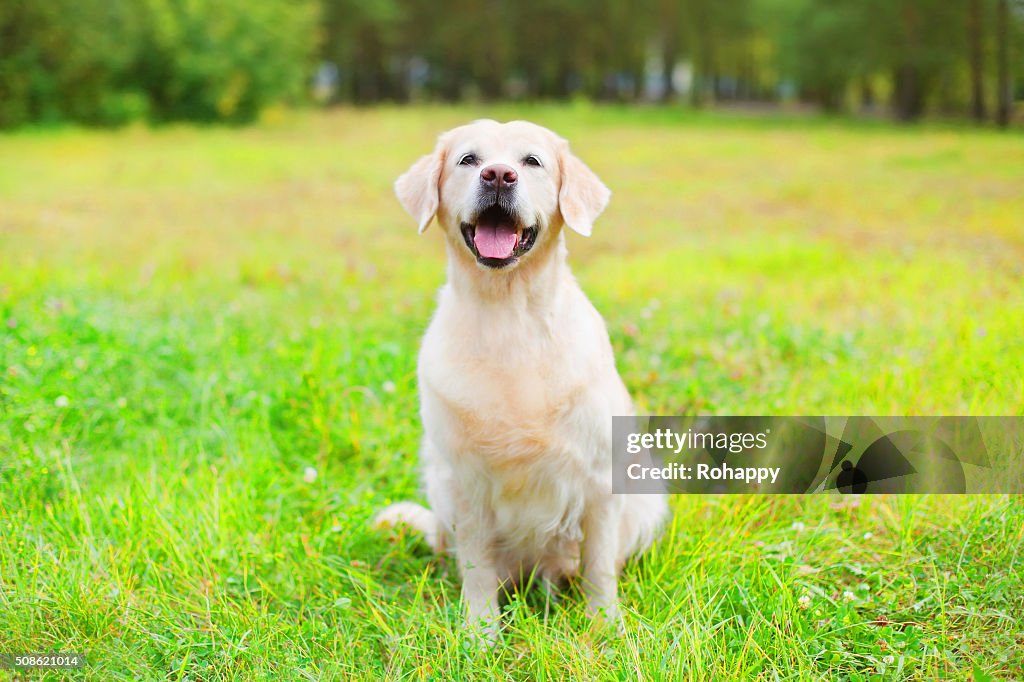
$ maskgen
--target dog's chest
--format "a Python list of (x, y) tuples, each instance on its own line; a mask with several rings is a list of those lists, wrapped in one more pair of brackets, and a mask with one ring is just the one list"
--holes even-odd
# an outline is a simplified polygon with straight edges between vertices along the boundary
[(499, 467), (528, 465), (533, 459), (566, 455), (578, 449), (579, 412), (586, 406), (584, 386), (552, 382), (550, 377), (534, 368), (520, 366), (496, 371), (492, 368), (430, 378), (430, 371), (424, 373), (424, 415), (430, 435), (443, 439), (448, 452), (479, 456)]
[(498, 319), (492, 324), (478, 324), (474, 330), (462, 334), (426, 335), (419, 366), (424, 423), (429, 435), (450, 454), (482, 457), (497, 467), (510, 466), (525, 467), (538, 458), (566, 458), (580, 449), (580, 431), (592, 430), (603, 419), (594, 409), (601, 390), (594, 354), (585, 339), (579, 340), (571, 327), (556, 334), (536, 320), (520, 320), (514, 324)]

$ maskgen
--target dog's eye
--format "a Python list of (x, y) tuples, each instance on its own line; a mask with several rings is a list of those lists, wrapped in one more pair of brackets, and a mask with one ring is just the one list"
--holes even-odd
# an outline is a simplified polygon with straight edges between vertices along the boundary
[(534, 155), (528, 155), (523, 159), (523, 163), (526, 165), (538, 167), (542, 167), (542, 163), (538, 157)]
[(459, 161), (459, 165), (466, 166), (472, 166), (476, 165), (478, 160), (475, 154), (470, 153), (462, 156)]

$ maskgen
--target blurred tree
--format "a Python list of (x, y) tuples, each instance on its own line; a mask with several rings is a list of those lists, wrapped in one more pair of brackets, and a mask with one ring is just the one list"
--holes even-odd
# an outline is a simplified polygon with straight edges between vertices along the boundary
[(684, 26), (684, 42), (692, 67), (691, 103), (698, 106), (719, 99), (737, 99), (745, 58), (749, 53), (749, 43), (755, 35), (752, 24), (752, 0), (740, 0), (724, 3), (713, 0), (681, 0)]
[(996, 28), (997, 44), (997, 97), (996, 120), (1000, 127), (1008, 126), (1010, 119), (1012, 104), (1012, 86), (1009, 69), (1010, 31), (1010, 17), (1009, 0), (997, 0)]
[(700, 106), (713, 98), (713, 79), (717, 69), (716, 58), (716, 49), (717, 45), (713, 9), (715, 3), (711, 0), (682, 0), (684, 23), (686, 27), (685, 42), (692, 67), (692, 77), (690, 99), (691, 105)]
[(966, 51), (964, 47), (965, 39), (960, 8), (957, 4), (941, 0), (874, 0), (877, 10), (888, 9), (894, 12), (890, 20), (881, 22), (886, 38), (884, 57), (892, 70), (893, 88), (893, 109), (897, 118), (906, 121), (916, 120), (924, 114), (929, 95), (939, 82), (939, 76), (952, 68)]
[(654, 9), (643, 4), (632, 5), (615, 0), (599, 0), (595, 2), (575, 2), (574, 13), (586, 28), (578, 32), (580, 40), (572, 46), (569, 73), (571, 95), (580, 92), (601, 100), (634, 100), (643, 97), (649, 48), (654, 49)]
[(972, 108), (972, 115), (976, 121), (982, 121), (986, 118), (984, 91), (983, 47), (984, 37), (982, 0), (969, 0), (967, 23), (970, 51), (969, 58), (970, 66)]
[(303, 93), (309, 70), (308, 59), (316, 42), (316, 7), (309, 0), (266, 0), (255, 5), (239, 0), (52, 0), (41, 4), (25, 0), (7, 0), (0, 5), (0, 125), (12, 125), (28, 121), (71, 120), (94, 124), (117, 124), (149, 115), (158, 120), (176, 119), (249, 121), (268, 103)]
[(0, 4), (0, 125), (11, 126), (30, 121), (48, 118), (48, 104), (54, 97), (55, 84), (42, 65), (44, 58), (46, 20), (44, 7), (26, 1)]
[(781, 39), (783, 50), (783, 71), (795, 80), (806, 97), (818, 103), (827, 111), (838, 111), (843, 105), (846, 92), (851, 82), (859, 81), (880, 68), (880, 47), (877, 32), (872, 30), (872, 13), (862, 0), (802, 0), (788, 4), (788, 14)]
[(304, 92), (311, 65), (310, 59), (317, 42), (317, 13), (315, 4), (298, 0), (264, 0), (256, 4), (243, 0), (140, 0), (145, 20), (145, 34), (138, 60), (137, 80), (145, 90), (154, 106), (154, 117), (163, 120), (181, 119), (242, 122), (251, 120), (270, 102), (297, 98)]
[[(547, 2), (529, 0), (516, 6), (508, 32), (513, 38), (515, 67), (524, 80), (529, 95), (544, 98), (565, 98), (584, 86), (577, 71), (581, 62), (591, 51), (593, 36), (588, 33), (594, 28), (585, 19), (588, 10), (582, 0), (554, 0)], [(596, 83), (591, 83), (591, 94), (601, 86)]]
[(377, 0), (373, 2), (360, 2), (356, 0), (326, 0), (322, 6), (322, 39), (321, 58), (336, 63), (342, 72), (342, 88), (338, 94), (341, 98), (359, 103), (367, 103), (391, 98), (399, 100), (407, 99), (404, 80), (399, 75), (391, 62), (397, 47), (404, 7), (398, 5), (398, 0)]
[(102, 125), (117, 124), (145, 113), (145, 102), (137, 86), (133, 85), (129, 74), (140, 40), (140, 19), (134, 4), (128, 0), (54, 0), (44, 3), (35, 3), (28, 0), (11, 0), (0, 4), (0, 125), (13, 125), (29, 121), (56, 121), (67, 119)]
[(675, 68), (681, 56), (681, 37), (682, 29), (679, 4), (678, 0), (659, 0), (657, 7), (657, 26), (659, 33), (660, 46), (661, 86), (661, 98), (663, 102), (671, 102), (677, 95), (674, 80)]

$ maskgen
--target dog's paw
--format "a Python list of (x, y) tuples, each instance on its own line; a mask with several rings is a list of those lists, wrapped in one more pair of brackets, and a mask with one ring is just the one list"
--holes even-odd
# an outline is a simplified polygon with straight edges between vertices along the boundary
[(587, 610), (593, 624), (598, 628), (619, 635), (623, 634), (624, 630), (624, 624), (621, 611), (618, 602), (613, 602), (603, 606), (598, 606), (592, 603), (588, 603)]
[(413, 502), (400, 502), (391, 505), (378, 512), (374, 518), (371, 525), (376, 529), (389, 529), (403, 524), (418, 529), (419, 521), (428, 510)]
[(424, 538), (429, 546), (436, 552), (444, 552), (447, 545), (443, 528), (434, 513), (421, 505), (407, 501), (393, 504), (380, 511), (374, 518), (371, 525), (376, 529), (389, 529), (401, 526), (406, 526), (423, 534)]

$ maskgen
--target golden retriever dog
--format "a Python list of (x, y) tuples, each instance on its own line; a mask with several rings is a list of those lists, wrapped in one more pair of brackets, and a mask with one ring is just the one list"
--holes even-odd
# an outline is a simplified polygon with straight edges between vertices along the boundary
[(618, 373), (605, 324), (569, 271), (563, 226), (586, 236), (611, 196), (605, 185), (553, 132), (529, 122), (480, 120), (442, 134), (433, 152), (419, 159), (395, 184), (396, 195), (423, 232), (436, 219), (445, 240), (448, 261), (447, 280), (418, 355), (418, 377), (424, 435), (421, 453), (425, 493), (431, 509), (409, 502), (392, 505), (377, 515), (377, 526), (409, 525), (421, 531), (435, 551), (453, 550), (463, 579), (462, 595), (470, 624), (492, 642), (498, 631), (502, 588), (536, 576), (546, 585), (579, 574), (590, 614), (619, 623), (617, 576), (625, 559), (650, 545), (668, 511), (664, 495), (612, 494), (612, 415), (633, 415), (632, 402)]

